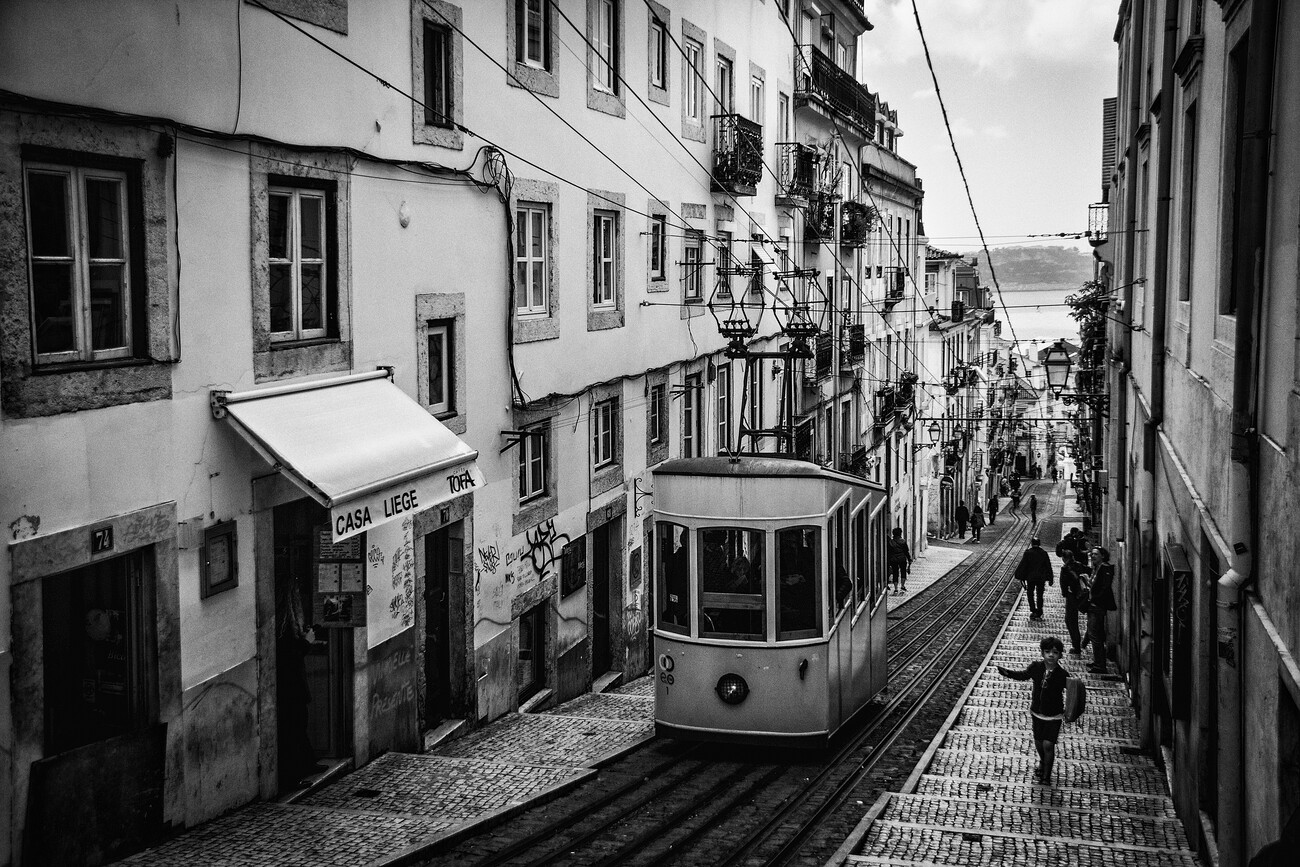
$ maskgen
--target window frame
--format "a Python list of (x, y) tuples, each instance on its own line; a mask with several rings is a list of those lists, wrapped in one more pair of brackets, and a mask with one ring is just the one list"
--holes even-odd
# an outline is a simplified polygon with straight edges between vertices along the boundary
[(649, 221), (649, 255), (648, 276), (651, 281), (667, 281), (667, 219), (665, 214), (653, 213)]
[[(749, 396), (747, 425), (751, 431), (762, 429), (763, 425), (762, 419), (763, 383), (762, 368), (763, 358), (752, 358), (747, 368)], [(751, 439), (751, 450), (758, 451), (758, 442)]]
[(750, 87), (750, 119), (760, 125), (764, 124), (765, 82), (761, 76), (751, 74)]
[(619, 58), (621, 47), (619, 43), (619, 7), (618, 0), (594, 0), (596, 14), (593, 26), (593, 69), (594, 87), (609, 94), (618, 95), (620, 91)]
[[(273, 321), (268, 320), (269, 335), (272, 343), (297, 343), (329, 338), (333, 261), (330, 244), (331, 224), (329, 217), (331, 195), (327, 189), (308, 185), (271, 183), (268, 187), (268, 239), (267, 262), (269, 267), (288, 266), (290, 273), (290, 292), (292, 304), (291, 327), (288, 331), (275, 331)], [(319, 327), (307, 328), (302, 325), (302, 275), (304, 266), (319, 266), (321, 275), (320, 299), (321, 323)], [(290, 203), (286, 247), (291, 253), (286, 257), (277, 257), (272, 254), (274, 243), (269, 236), (271, 201), (277, 197), (288, 197)], [(319, 201), (319, 227), (320, 251), (317, 257), (302, 256), (302, 203), (305, 199)]]
[(658, 445), (664, 442), (667, 432), (667, 388), (665, 383), (651, 383), (648, 399), (649, 408), (648, 413), (648, 431), (647, 442), (652, 445)]
[[(550, 272), (551, 260), (550, 225), (551, 215), (549, 203), (518, 201), (515, 206), (515, 267), (516, 271), (515, 314), (521, 317), (542, 317), (550, 315)], [(531, 255), (534, 225), (532, 220), (534, 216), (540, 217), (541, 253), (537, 256)], [(535, 265), (540, 265), (541, 279), (540, 289), (532, 284)], [(524, 287), (518, 284), (521, 265), (526, 278)], [(522, 290), (527, 301), (522, 307), (519, 303), (519, 294)], [(520, 243), (521, 224), (526, 227), (524, 243)], [(540, 303), (536, 296), (540, 292)]]
[[(423, 100), (424, 122), (426, 126), (449, 127), (454, 123), (454, 100), (452, 52), (452, 30), (425, 18), (423, 25), (424, 30), (422, 44), (424, 72)], [(430, 56), (431, 42), (438, 44), (441, 50), (438, 62), (440, 83), (433, 82), (432, 71), (435, 59)], [(431, 99), (438, 99), (444, 109), (440, 115), (433, 113), (434, 106), (430, 105)]]
[(591, 413), (592, 453), (592, 468), (599, 470), (610, 466), (618, 462), (617, 450), (619, 402), (617, 396), (598, 400), (593, 404)]
[[(764, 528), (736, 524), (699, 527), (694, 530), (696, 541), (698, 636), (704, 639), (766, 642), (768, 633), (767, 615), (770, 605), (767, 576), (767, 532)], [(755, 556), (738, 553), (733, 556), (723, 551), (729, 562), (727, 568), (742, 556), (749, 562), (751, 570), (757, 570), (757, 593), (740, 593), (727, 590), (707, 590), (705, 582), (711, 577), (709, 567), (710, 550), (703, 537), (710, 533), (735, 534), (743, 544), (731, 546), (737, 550), (742, 547)], [(707, 613), (711, 611), (758, 611), (758, 633), (733, 632), (704, 628), (711, 619)]]
[[(448, 415), (456, 413), (455, 396), (455, 320), (450, 319), (428, 321), (425, 337), (429, 352), (426, 372), (428, 383), (428, 401), (426, 405), (430, 412), (436, 415)], [(440, 354), (440, 377), (444, 400), (434, 402), (434, 366), (433, 341), (439, 334), (442, 338), (442, 348)]]
[[(703, 303), (703, 275), (704, 265), (703, 258), (704, 236), (702, 230), (688, 229), (685, 234), (683, 245), (682, 274), (683, 286), (683, 302), (687, 304)], [(695, 258), (691, 258), (693, 253)]]
[[(551, 72), (549, 47), (553, 36), (548, 15), (551, 0), (516, 0), (515, 6), (517, 11), (516, 26), (517, 39), (515, 57), (516, 62), (534, 69)], [(540, 55), (535, 59), (530, 52), (532, 31), (535, 23), (538, 32), (537, 39)], [(535, 2), (538, 8), (534, 14), (529, 8)]]
[(699, 396), (702, 396), (703, 390), (702, 374), (698, 372), (685, 374), (682, 395), (683, 402), (682, 409), (683, 437), (682, 457), (698, 457), (703, 455), (703, 420), (701, 416)]
[(716, 56), (715, 67), (715, 96), (718, 106), (717, 114), (726, 115), (735, 113), (734, 97), (735, 75), (735, 60), (719, 52)]
[[(816, 524), (778, 527), (773, 534), (775, 560), (774, 564), (776, 624), (775, 640), (779, 642), (820, 638), (823, 634), (822, 614), (823, 606), (822, 560), (825, 530)], [(812, 561), (814, 572), (809, 578), (812, 591), (808, 612), (812, 617), (812, 627), (782, 630), (783, 621), (782, 610), (783, 579), (782, 537), (789, 533), (812, 533)]]
[(715, 423), (716, 451), (720, 455), (731, 448), (730, 435), (733, 421), (732, 414), (731, 364), (727, 363), (718, 365), (715, 378)]
[[(595, 209), (593, 213), (593, 243), (592, 260), (593, 278), (590, 295), (592, 307), (599, 309), (615, 308), (617, 303), (618, 231), (618, 212), (604, 209)], [(607, 226), (608, 232), (603, 231)]]
[[(463, 14), (461, 8), (443, 0), (410, 0), (412, 93), (417, 94), (420, 100), (411, 100), (413, 142), (456, 150), (464, 149), (464, 134), (459, 126), (463, 123), (463, 39)], [(426, 108), (431, 105), (430, 61), (428, 41), (433, 34), (439, 35), (442, 46), (442, 81), (440, 89), (445, 105), (441, 122)]]
[(685, 92), (683, 109), (687, 120), (692, 123), (704, 124), (702, 65), (704, 49), (703, 44), (687, 37), (683, 48), (685, 72), (684, 79)]
[[(654, 525), (655, 561), (654, 571), (656, 608), (654, 622), (655, 629), (690, 636), (694, 623), (694, 607), (691, 602), (692, 531), (686, 526), (668, 521), (656, 521)], [(681, 556), (672, 561), (682, 574), (675, 574), (670, 585), (667, 569), (669, 558), (664, 555), (665, 542), (672, 543), (681, 541), (681, 545), (675, 553)], [(666, 623), (669, 605), (675, 606), (675, 619), (684, 622)], [(679, 598), (673, 599), (671, 589), (677, 589)], [(685, 599), (679, 597), (684, 589)]]
[[(108, 166), (115, 161), (92, 160), (57, 162), (40, 159), (24, 159), (22, 163), (23, 203), (31, 359), (38, 368), (84, 363), (95, 364), (134, 358), (141, 340), (136, 327), (140, 315), (138, 295), (143, 291), (143, 280), (136, 249), (144, 229), (142, 216), (137, 220), (138, 209), (132, 206), (139, 196), (132, 188), (139, 183), (125, 165)], [(70, 271), (69, 291), (76, 313), (71, 317), (72, 349), (40, 352), (37, 333), (36, 266), (46, 263), (67, 265)], [(32, 174), (64, 177), (63, 215), (68, 255), (63, 256), (39, 256), (34, 249), (32, 210)], [(91, 270), (97, 263), (119, 266), (122, 272), (120, 302), (122, 317), (118, 325), (125, 345), (96, 350), (93, 345), (93, 289), (91, 283)], [(112, 180), (119, 190), (118, 217), (122, 231), (119, 257), (91, 257), (89, 237), (89, 206), (85, 186), (92, 180)]]
[(665, 91), (668, 87), (668, 56), (667, 47), (669, 43), (667, 23), (657, 18), (652, 15), (650, 26), (649, 66), (649, 83), (651, 87)]
[[(517, 460), (516, 485), (516, 498), (519, 505), (529, 504), (549, 495), (550, 475), (549, 444), (551, 433), (551, 427), (549, 418), (526, 426), (521, 429), (526, 435), (521, 438), (518, 445), (519, 453)], [(540, 480), (538, 484), (534, 484), (534, 468)]]

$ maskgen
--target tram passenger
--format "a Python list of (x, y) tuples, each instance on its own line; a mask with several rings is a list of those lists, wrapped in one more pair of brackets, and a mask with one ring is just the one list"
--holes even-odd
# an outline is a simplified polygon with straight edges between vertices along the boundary
[(689, 588), (689, 551), (686, 528), (676, 528), (676, 532), (666, 536), (662, 533), (668, 525), (660, 524), (661, 531), (660, 542), (663, 565), (663, 584), (665, 597), (661, 623), (689, 629), (690, 623), (688, 610)]
[(1040, 762), (1035, 772), (1036, 782), (1050, 784), (1056, 744), (1064, 717), (1064, 696), (1068, 672), (1059, 663), (1065, 647), (1058, 637), (1048, 636), (1040, 641), (1041, 661), (1032, 662), (1024, 670), (1011, 670), (998, 665), (997, 671), (1005, 677), (1020, 681), (1033, 680), (1030, 708), (1033, 737)]

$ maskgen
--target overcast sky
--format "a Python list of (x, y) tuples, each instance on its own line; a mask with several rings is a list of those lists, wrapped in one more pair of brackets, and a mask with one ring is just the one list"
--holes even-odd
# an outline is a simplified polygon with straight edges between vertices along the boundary
[[(1086, 230), (1088, 204), (1100, 200), (1101, 101), (1116, 92), (1117, 53), (1113, 38), (1119, 3), (1108, 0), (916, 0), (940, 87), (980, 221), (991, 249), (1011, 243), (1064, 243), (1056, 241), (1023, 241), (1027, 234)], [(925, 189), (924, 226), (934, 246), (957, 250), (979, 246), (974, 224), (927, 67), (910, 0), (867, 0), (865, 7), (875, 30), (865, 33), (860, 48), (860, 78), (897, 112), (904, 135), (898, 146), (900, 156), (917, 165)]]

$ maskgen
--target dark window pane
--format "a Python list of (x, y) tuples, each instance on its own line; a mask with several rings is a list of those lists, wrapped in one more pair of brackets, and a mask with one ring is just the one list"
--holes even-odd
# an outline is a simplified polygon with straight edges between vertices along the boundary
[(302, 321), (300, 326), (304, 329), (315, 329), (323, 327), (323, 266), (318, 264), (302, 264), (301, 292), (302, 296), (301, 301)]
[(795, 528), (779, 531), (777, 542), (778, 561), (777, 565), (778, 639), (812, 637), (820, 634), (816, 603), (819, 555), (819, 531), (814, 528)]
[(74, 349), (74, 307), (72, 295), (72, 266), (64, 264), (34, 263), (32, 267), (32, 283), (36, 350), (38, 354), (70, 351)]
[(304, 259), (317, 259), (322, 258), (323, 252), (322, 238), (323, 200), (313, 196), (302, 196), (300, 200), (301, 218), (301, 254)]
[(93, 350), (120, 348), (125, 346), (125, 302), (124, 265), (94, 265), (90, 267), (91, 335)]
[(424, 35), (424, 62), (425, 84), (424, 96), (425, 112), (425, 123), (431, 125), (448, 123), (449, 117), (449, 103), (447, 85), (447, 31), (426, 24)]
[(428, 339), (429, 361), (429, 401), (430, 405), (443, 403), (446, 399), (446, 393), (444, 379), (444, 335), (440, 332), (429, 334)]
[(701, 636), (763, 639), (766, 629), (764, 571), (763, 559), (764, 533), (736, 528), (710, 528), (699, 531), (701, 546), (700, 572), (701, 580)]
[(691, 612), (689, 601), (689, 534), (685, 527), (660, 521), (656, 526), (657, 543), (656, 550), (657, 592), (659, 599), (657, 623), (659, 628), (684, 634), (689, 633)]
[(284, 194), (273, 193), (269, 196), (268, 209), (268, 232), (269, 256), (273, 259), (287, 259), (289, 247), (288, 242), (290, 197)]
[(271, 264), (270, 269), (270, 331), (275, 332), (287, 332), (293, 330), (292, 316), (293, 312), (292, 283), (289, 264)]
[(115, 179), (86, 179), (86, 207), (88, 243), (91, 258), (103, 258), (112, 259), (123, 258), (123, 234), (121, 201), (122, 187)]
[(41, 257), (66, 257), (70, 255), (68, 229), (67, 177), (59, 175), (33, 173), (28, 176), (28, 193), (31, 230), (31, 255)]
[(518, 309), (526, 308), (529, 304), (528, 300), (529, 296), (528, 287), (528, 265), (526, 261), (518, 261), (516, 264), (516, 304)]

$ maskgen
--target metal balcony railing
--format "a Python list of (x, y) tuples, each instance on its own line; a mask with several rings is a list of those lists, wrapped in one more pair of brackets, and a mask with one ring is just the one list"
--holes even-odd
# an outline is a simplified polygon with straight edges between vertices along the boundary
[(819, 154), (814, 148), (795, 142), (778, 143), (778, 169), (779, 173), (777, 198), (779, 204), (804, 204), (811, 197), (815, 189)]
[(830, 374), (832, 363), (832, 348), (831, 337), (827, 332), (822, 332), (817, 335), (815, 352), (816, 368), (816, 374), (819, 379)]
[(841, 206), (841, 245), (855, 247), (865, 246), (875, 223), (876, 213), (875, 209), (862, 203), (851, 201), (844, 201)]
[(734, 195), (754, 195), (763, 172), (762, 139), (762, 125), (736, 114), (714, 115), (714, 163), (712, 188), (714, 192), (724, 192)]
[(859, 127), (868, 139), (874, 140), (877, 102), (876, 96), (850, 74), (839, 68), (828, 56), (813, 45), (803, 45), (799, 47), (803, 58), (796, 61), (796, 98), (817, 97), (835, 111)]

